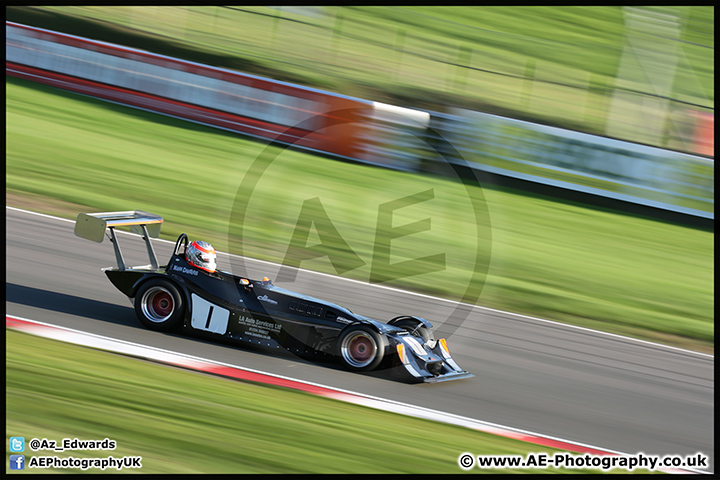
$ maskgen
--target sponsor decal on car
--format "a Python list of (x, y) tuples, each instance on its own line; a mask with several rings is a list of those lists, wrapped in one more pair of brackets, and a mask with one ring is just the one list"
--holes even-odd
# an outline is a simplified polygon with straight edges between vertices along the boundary
[(261, 296), (257, 297), (260, 301), (266, 302), (277, 306), (278, 302), (270, 298), (266, 295)]
[(281, 330), (281, 326), (275, 323), (242, 315), (238, 317), (238, 323), (247, 327), (243, 334), (266, 339), (271, 339), (271, 334), (278, 334)]
[(174, 264), (173, 268), (174, 271), (182, 272), (183, 273), (197, 276), (199, 271), (175, 265)]

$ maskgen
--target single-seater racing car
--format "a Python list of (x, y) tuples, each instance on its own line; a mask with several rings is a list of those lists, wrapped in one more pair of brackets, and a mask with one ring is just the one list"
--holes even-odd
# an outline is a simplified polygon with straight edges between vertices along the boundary
[[(473, 377), (471, 373), (461, 369), (449, 354), (446, 339), (433, 339), (431, 323), (421, 317), (406, 315), (382, 322), (354, 313), (345, 307), (276, 286), (267, 278), (256, 280), (235, 275), (217, 269), (214, 248), (205, 242), (197, 241), (190, 243), (186, 234), (180, 234), (168, 263), (164, 266), (158, 263), (150, 238), (159, 236), (163, 217), (140, 211), (79, 213), (74, 229), (77, 236), (101, 243), (107, 234), (113, 245), (118, 266), (102, 269), (113, 285), (130, 299), (140, 322), (150, 330), (169, 331), (184, 328), (242, 343), (285, 349), (303, 355), (326, 354), (340, 359), (346, 368), (353, 371), (370, 371), (383, 365), (403, 368), (416, 381), (433, 382)], [(150, 265), (127, 267), (115, 233), (116, 227), (128, 227), (144, 239), (150, 261)]]

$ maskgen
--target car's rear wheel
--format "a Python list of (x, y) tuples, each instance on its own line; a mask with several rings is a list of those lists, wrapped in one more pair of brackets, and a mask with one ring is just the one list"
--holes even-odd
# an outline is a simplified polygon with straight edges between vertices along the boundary
[(356, 371), (365, 371), (374, 369), (382, 362), (384, 355), (386, 344), (384, 337), (370, 327), (363, 325), (356, 325), (348, 328), (342, 333), (339, 342), (340, 355), (346, 367), (351, 370)]
[(157, 278), (148, 280), (139, 289), (135, 297), (135, 309), (137, 317), (143, 325), (150, 329), (160, 331), (172, 331), (181, 325), (184, 313), (184, 304), (180, 293), (174, 284), (166, 280)]

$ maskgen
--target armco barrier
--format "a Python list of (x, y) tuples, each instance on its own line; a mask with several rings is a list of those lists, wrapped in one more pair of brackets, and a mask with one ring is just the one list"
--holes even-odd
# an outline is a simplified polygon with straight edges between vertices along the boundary
[(714, 219), (714, 160), (476, 112), (458, 110), (449, 115), (403, 108), (318, 90), (47, 30), (6, 22), (6, 73), (74, 91), (141, 108), (316, 151), (397, 169), (418, 170), (425, 161), (443, 160), (429, 145), (439, 145), (432, 135), (440, 135), (462, 159), (445, 158), (480, 170), (701, 217)]
[(711, 159), (538, 124), (473, 111), (456, 109), (450, 115), (434, 116), (433, 128), (445, 138), (462, 158), (457, 160), (473, 168), (496, 174), (583, 192), (706, 218), (714, 218), (714, 181), (715, 161)]
[(473, 111), (454, 109), (451, 115), (434, 115), (433, 126), (453, 147), (462, 158), (458, 159), (476, 169), (492, 173), (574, 190), (706, 218), (714, 218), (714, 159), (696, 156), (518, 120)]
[[(413, 151), (417, 151), (428, 122), (429, 113), (331, 93), (156, 54), (149, 52), (14, 23), (6, 21), (6, 73), (61, 88), (217, 127), (342, 157), (404, 170), (414, 170)], [(405, 151), (399, 151), (398, 145), (405, 145)]]
[(328, 93), (138, 50), (17, 24), (6, 22), (6, 74), (30, 79), (55, 86), (251, 135), (294, 144), (298, 146), (351, 158), (359, 157), (359, 135), (363, 126), (358, 117), (364, 109), (373, 110), (372, 102)]

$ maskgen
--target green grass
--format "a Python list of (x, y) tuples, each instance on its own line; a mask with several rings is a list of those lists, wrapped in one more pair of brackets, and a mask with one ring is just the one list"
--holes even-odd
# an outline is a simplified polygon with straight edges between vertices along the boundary
[[(66, 438), (85, 440), (115, 440), (118, 446), (112, 451), (26, 452), (26, 457), (42, 455), (82, 458), (141, 456), (142, 470), (122, 470), (128, 473), (205, 474), (227, 473), (462, 473), (456, 461), (464, 451), (477, 455), (522, 455), (545, 452), (551, 455), (557, 451), (467, 429), (370, 409), (287, 389), (243, 383), (171, 368), (117, 355), (6, 330), (6, 436), (24, 436), (27, 442), (34, 438), (61, 441)], [(597, 473), (591, 470), (548, 470), (526, 472)], [(35, 473), (81, 473), (77, 470), (35, 470)], [(495, 473), (509, 473), (523, 471), (507, 469)], [(91, 469), (85, 473), (98, 473), (102, 471)]]
[[(458, 300), (484, 286), (478, 304), (703, 350), (713, 349), (713, 232), (700, 230), (495, 187), (466, 187), (457, 180), (392, 171), (342, 162), (274, 146), (176, 120), (83, 97), (7, 77), (6, 86), (6, 188), (13, 201), (38, 198), (40, 212), (53, 202), (67, 202), (76, 210), (52, 211), (73, 219), (79, 210), (96, 211), (143, 209), (164, 216), (163, 236), (174, 239), (180, 232), (212, 242), (219, 249), (277, 262), (299, 263), (301, 267), (365, 281), (372, 280), (373, 261), (380, 274), (394, 279), (386, 284)], [(324, 208), (310, 210), (306, 243), (310, 249), (319, 243), (330, 255), (302, 261), (287, 254), (304, 202)], [(275, 159), (257, 179), (239, 235), (239, 208), (247, 191), (240, 188), (254, 165), (275, 155)], [(390, 216), (380, 214), (380, 207), (404, 197), (430, 191), (434, 198), (395, 209)], [(444, 253), (444, 265), (420, 264), (412, 260)], [(417, 223), (421, 227), (410, 235), (400, 236), (402, 227)], [(377, 246), (385, 242), (391, 245), (389, 258), (378, 254)], [(317, 231), (329, 232), (332, 225), (340, 236), (323, 239)], [(469, 199), (475, 199), (480, 213), (476, 216)]]
[[(185, 58), (380, 101), (441, 111), (450, 105), (501, 114), (671, 148), (682, 148), (679, 123), (668, 123), (665, 138), (654, 138), (639, 128), (607, 129), (613, 126), (610, 113), (642, 126), (638, 112), (645, 114), (656, 95), (673, 99), (669, 105), (657, 104), (655, 115), (670, 115), (676, 122), (687, 108), (712, 111), (714, 98), (714, 10), (711, 6), (624, 8), (615, 6), (405, 7), (323, 7), (303, 9), (260, 7), (8, 7), (8, 19)], [(617, 85), (642, 93), (620, 98), (614, 94)], [(646, 65), (656, 61), (668, 66), (662, 73)]]

